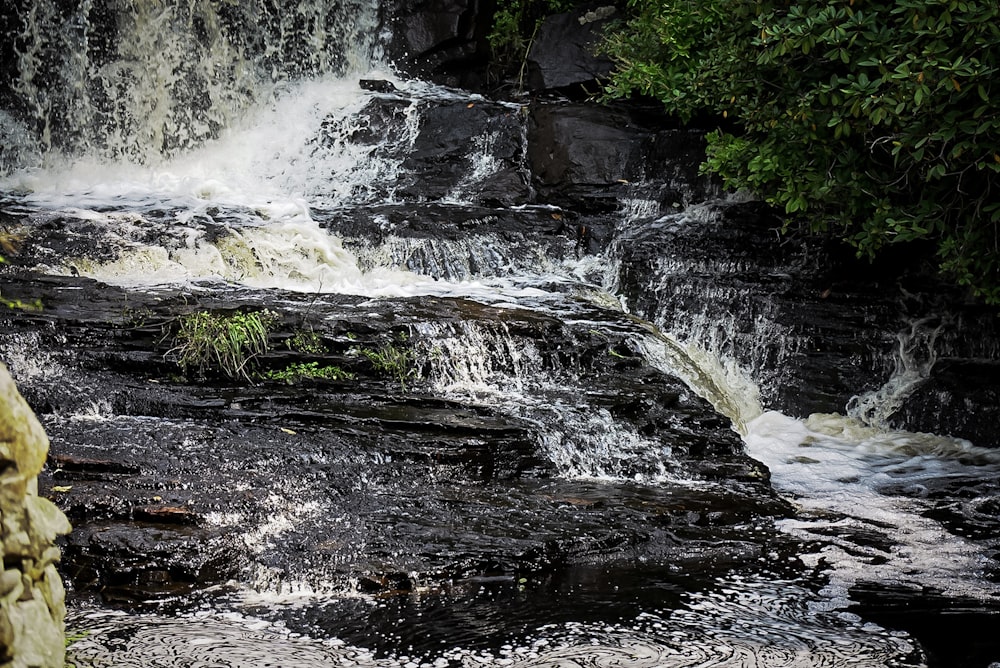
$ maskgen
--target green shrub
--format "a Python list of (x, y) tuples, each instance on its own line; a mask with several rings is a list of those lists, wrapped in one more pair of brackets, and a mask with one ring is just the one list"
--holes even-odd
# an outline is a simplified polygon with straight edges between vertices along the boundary
[(186, 372), (193, 367), (201, 374), (212, 368), (232, 378), (239, 377), (250, 379), (249, 369), (257, 357), (267, 352), (269, 331), (275, 320), (276, 315), (266, 310), (254, 312), (238, 312), (227, 314), (218, 314), (206, 311), (193, 312), (178, 319), (178, 328), (173, 338), (173, 346), (165, 356), (175, 359)]
[(683, 121), (705, 113), (728, 119), (729, 127), (710, 133), (705, 171), (720, 175), (728, 187), (752, 191), (816, 232), (832, 230), (854, 245), (860, 255), (872, 257), (887, 244), (925, 241), (934, 245), (941, 270), (989, 303), (1000, 305), (1000, 5), (994, 0), (816, 0), (793, 2), (770, 0), (630, 0), (631, 17), (607, 37), (605, 48), (619, 65), (605, 92), (611, 98), (640, 93), (656, 97)]

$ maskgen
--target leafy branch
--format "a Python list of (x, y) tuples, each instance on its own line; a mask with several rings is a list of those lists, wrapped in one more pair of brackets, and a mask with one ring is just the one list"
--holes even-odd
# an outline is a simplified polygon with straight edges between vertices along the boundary
[(934, 248), (940, 270), (990, 304), (1000, 304), (1000, 40), (1000, 5), (991, 0), (883, 0), (849, 1), (707, 0), (697, 3), (674, 0), (630, 0), (630, 17), (609, 33), (603, 46), (618, 66), (605, 91), (606, 96), (653, 95), (682, 120), (712, 115), (724, 122), (708, 136), (708, 155), (702, 171), (721, 176), (729, 188), (749, 190), (816, 232), (833, 231), (855, 247), (859, 255), (874, 258), (886, 245), (918, 242)]

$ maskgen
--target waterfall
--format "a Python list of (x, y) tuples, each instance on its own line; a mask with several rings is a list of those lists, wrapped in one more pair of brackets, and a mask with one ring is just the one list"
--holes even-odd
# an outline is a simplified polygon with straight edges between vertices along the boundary
[(878, 389), (854, 396), (847, 406), (847, 415), (869, 425), (889, 430), (892, 415), (900, 408), (905, 400), (914, 389), (927, 379), (937, 360), (937, 344), (939, 336), (948, 323), (940, 317), (933, 316), (919, 319), (910, 323), (907, 329), (897, 335), (898, 345), (893, 352), (892, 363), (893, 370), (887, 381)]
[[(464, 3), (453, 38), (427, 34), (458, 15), (436, 3), (382, 5), (365, 0), (39, 0), (0, 10), (10, 34), (0, 64), (0, 286), (6, 299), (45, 299), (41, 313), (3, 311), (0, 355), (40, 409), (54, 448), (39, 489), (76, 514), (64, 555), (79, 587), (125, 601), (165, 601), (159, 614), (114, 616), (81, 600), (75, 623), (94, 632), (77, 647), (77, 659), (118, 665), (259, 664), (418, 666), (643, 664), (652, 666), (724, 664), (926, 665), (917, 631), (881, 621), (856, 592), (908, 592), (898, 611), (935, 589), (953, 606), (980, 601), (979, 616), (995, 618), (999, 456), (966, 441), (886, 429), (892, 413), (952, 349), (953, 322), (915, 307), (908, 322), (882, 291), (869, 310), (853, 308), (855, 276), (831, 286), (818, 268), (842, 258), (836, 252), (777, 239), (774, 219), (696, 179), (700, 134), (663, 131), (652, 109), (633, 113), (542, 96), (512, 103), (394, 73), (380, 55), (384, 18), (393, 10), (408, 20), (399, 42), (427, 42), (433, 58), (467, 58), (496, 3)], [(176, 364), (178, 330), (191, 314), (225, 315), (266, 310), (269, 344), (243, 379)], [(835, 414), (856, 391), (848, 416)]]
[(641, 201), (629, 206), (621, 229), (607, 253), (613, 260), (606, 281), (610, 293), (624, 295), (630, 311), (642, 316), (681, 346), (702, 351), (696, 355), (716, 361), (729, 369), (724, 373), (733, 379), (746, 378), (767, 393), (782, 382), (782, 368), (785, 360), (799, 350), (802, 340), (782, 320), (776, 304), (752, 294), (740, 280), (741, 273), (761, 270), (752, 265), (752, 260), (735, 253), (728, 257), (717, 255), (708, 248), (692, 247), (688, 234), (696, 241), (723, 227), (720, 217), (726, 206), (739, 200), (710, 201), (681, 211), (660, 216)]
[(760, 400), (760, 390), (742, 367), (730, 359), (724, 359), (694, 343), (683, 344), (674, 338), (649, 326), (651, 334), (640, 341), (640, 347), (649, 362), (665, 372), (678, 374), (694, 392), (711, 403), (714, 408), (731, 420), (735, 429), (742, 435), (746, 435), (748, 423), (758, 417), (763, 411)]
[[(465, 321), (454, 324), (427, 323), (418, 326), (430, 382), (437, 394), (501, 409), (504, 413), (529, 421), (538, 438), (538, 447), (560, 476), (572, 479), (632, 480), (650, 483), (676, 480), (681, 468), (667, 439), (644, 435), (626, 420), (615, 417), (607, 408), (593, 405), (596, 390), (580, 385), (581, 369), (560, 363), (557, 351), (539, 349), (539, 343), (518, 335), (505, 326)], [(567, 342), (575, 335), (570, 331), (565, 331)]]
[(9, 93), (1, 99), (0, 136), (16, 139), (17, 155), (3, 154), (2, 173), (25, 165), (33, 156), (88, 155), (140, 163), (154, 162), (202, 144), (232, 125), (248, 107), (266, 101), (291, 82), (321, 75), (367, 70), (378, 59), (377, 31), (380, 5), (360, 0), (333, 5), (317, 0), (282, 3), (260, 0), (234, 3), (205, 0), (82, 0), (76, 3), (39, 0), (17, 14), (12, 46), (13, 61), (8, 67)]

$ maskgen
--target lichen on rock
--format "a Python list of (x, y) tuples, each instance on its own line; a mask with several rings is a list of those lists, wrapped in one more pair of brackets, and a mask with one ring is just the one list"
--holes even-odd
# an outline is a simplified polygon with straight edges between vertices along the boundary
[(65, 590), (55, 566), (61, 553), (54, 543), (56, 536), (70, 532), (71, 527), (64, 514), (51, 502), (37, 495), (37, 479), (46, 459), (49, 443), (42, 427), (16, 387), (6, 368), (0, 363), (0, 518), (0, 556), (3, 566), (0, 576), (0, 668), (46, 668), (63, 666), (65, 649)]

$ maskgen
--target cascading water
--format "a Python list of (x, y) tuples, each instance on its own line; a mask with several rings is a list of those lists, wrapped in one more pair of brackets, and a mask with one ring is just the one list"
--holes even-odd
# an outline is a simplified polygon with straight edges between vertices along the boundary
[(304, 1), (286, 5), (264, 2), (217, 3), (206, 0), (175, 2), (170, 0), (104, 1), (85, 0), (79, 3), (34, 2), (17, 13), (16, 27), (8, 37), (11, 60), (7, 74), (11, 87), (3, 106), (14, 113), (6, 117), (5, 134), (29, 142), (15, 147), (23, 153), (3, 167), (22, 167), (25, 156), (43, 154), (48, 161), (60, 155), (93, 156), (144, 163), (183, 152), (215, 137), (242, 117), (247, 108), (280, 94), (281, 86), (310, 77), (370, 67), (377, 47), (374, 37), (379, 20), (378, 4), (358, 2), (336, 4)]
[[(673, 255), (670, 243), (687, 227), (716, 225), (722, 202), (683, 208), (628, 183), (604, 254), (588, 255), (590, 219), (532, 198), (524, 109), (401, 77), (377, 61), (380, 7), (364, 2), (89, 1), (73, 5), (37, 2), (17, 12), (0, 119), (0, 243), (28, 285), (6, 281), (2, 289), (45, 290), (52, 327), (16, 319), (0, 339), (0, 355), (42, 413), (56, 453), (50, 482), (65, 503), (121, 474), (130, 478), (80, 529), (72, 546), (80, 591), (70, 625), (91, 632), (71, 649), (76, 665), (213, 665), (532, 666), (921, 666), (930, 663), (920, 638), (851, 610), (859, 589), (934, 590), (944, 599), (996, 607), (996, 456), (960, 440), (897, 432), (823, 414), (800, 421), (762, 408), (761, 393), (782, 382), (781, 366), (805, 344), (763, 299), (723, 314), (714, 305), (739, 302), (742, 263)], [(329, 384), (177, 380), (162, 328), (196, 308), (268, 308), (286, 328), (264, 363), (281, 372), (286, 358), (344, 368)], [(938, 322), (926, 321), (901, 343), (896, 388), (932, 361)], [(121, 614), (86, 599), (88, 577), (132, 602), (161, 595), (159, 610)], [(437, 113), (478, 122), (461, 140), (426, 137)], [(854, 404), (869, 418), (889, 403), (885, 390), (862, 395)], [(133, 552), (108, 575), (100, 565), (116, 548)], [(651, 263), (638, 292), (628, 282), (640, 259)], [(310, 332), (322, 343), (306, 354), (291, 342)], [(47, 335), (83, 311), (81, 324)], [(461, 169), (429, 171), (449, 159)]]

